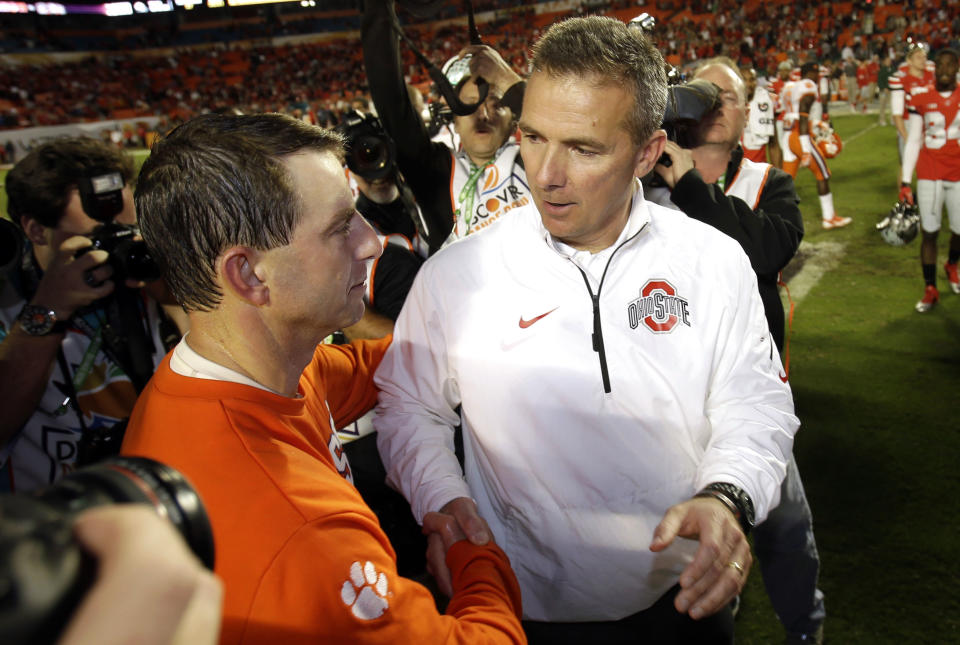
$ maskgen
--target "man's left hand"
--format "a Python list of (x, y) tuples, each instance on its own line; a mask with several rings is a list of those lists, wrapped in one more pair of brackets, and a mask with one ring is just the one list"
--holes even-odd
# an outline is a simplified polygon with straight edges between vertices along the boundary
[(672, 162), (670, 167), (659, 164), (655, 165), (654, 169), (663, 179), (668, 186), (672, 190), (681, 177), (687, 172), (695, 167), (691, 151), (683, 148), (673, 141), (667, 140), (665, 145), (664, 154), (668, 155)]
[(694, 498), (669, 508), (656, 530), (650, 549), (656, 552), (666, 549), (676, 537), (696, 539), (700, 542), (693, 560), (681, 573), (679, 582), (682, 589), (675, 598), (675, 608), (682, 613), (688, 613), (692, 619), (699, 619), (713, 614), (729, 603), (741, 592), (752, 564), (752, 556), (747, 539), (732, 513), (721, 501), (713, 498)]

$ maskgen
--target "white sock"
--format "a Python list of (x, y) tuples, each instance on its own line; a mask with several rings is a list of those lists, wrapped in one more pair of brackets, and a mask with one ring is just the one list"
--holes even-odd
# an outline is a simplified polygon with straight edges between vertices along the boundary
[(831, 220), (835, 216), (832, 196), (831, 192), (826, 194), (819, 196), (821, 211), (823, 220)]

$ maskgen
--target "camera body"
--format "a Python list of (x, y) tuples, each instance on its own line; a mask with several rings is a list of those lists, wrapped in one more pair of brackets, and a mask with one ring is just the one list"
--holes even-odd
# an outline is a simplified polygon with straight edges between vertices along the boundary
[(720, 88), (711, 82), (699, 78), (686, 83), (668, 85), (667, 102), (662, 127), (667, 133), (668, 138), (683, 148), (688, 149), (698, 146), (697, 129), (701, 121), (708, 115), (721, 107)]
[(395, 172), (397, 155), (394, 142), (385, 131), (379, 119), (372, 115), (365, 115), (357, 111), (350, 111), (336, 129), (346, 138), (347, 155), (346, 159), (349, 170), (369, 181), (374, 181), (388, 177)]
[(88, 236), (93, 244), (82, 252), (98, 249), (106, 251), (109, 255), (108, 262), (114, 270), (113, 279), (118, 285), (128, 278), (143, 281), (152, 281), (160, 278), (161, 273), (144, 240), (135, 239), (139, 232), (136, 227), (110, 222), (106, 222), (97, 226)]
[(0, 495), (0, 640), (7, 645), (54, 643), (95, 579), (97, 563), (73, 538), (73, 522), (77, 514), (88, 508), (116, 503), (144, 503), (154, 507), (159, 514), (168, 518), (203, 564), (212, 570), (215, 558), (212, 529), (205, 509), (196, 491), (179, 472), (168, 466), (146, 458), (116, 457), (74, 472), (48, 488), (30, 495)]
[(117, 283), (121, 283), (128, 278), (143, 281), (157, 280), (161, 274), (160, 269), (150, 254), (145, 242), (135, 239), (138, 233), (138, 228), (113, 222), (114, 218), (123, 211), (123, 194), (124, 182), (120, 172), (111, 172), (82, 178), (78, 182), (78, 190), (84, 212), (90, 217), (102, 223), (88, 235), (92, 242), (92, 247), (82, 250), (78, 255), (93, 249), (105, 250), (110, 256), (109, 263), (114, 271), (113, 279)]

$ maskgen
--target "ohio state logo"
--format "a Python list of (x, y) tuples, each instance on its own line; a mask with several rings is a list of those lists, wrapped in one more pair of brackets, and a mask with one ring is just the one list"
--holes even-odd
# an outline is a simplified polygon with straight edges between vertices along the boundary
[(665, 279), (654, 279), (646, 282), (640, 290), (640, 297), (628, 304), (628, 320), (631, 329), (636, 329), (641, 323), (655, 333), (670, 333), (679, 321), (690, 327), (689, 316), (689, 304), (687, 300), (677, 295), (675, 287)]

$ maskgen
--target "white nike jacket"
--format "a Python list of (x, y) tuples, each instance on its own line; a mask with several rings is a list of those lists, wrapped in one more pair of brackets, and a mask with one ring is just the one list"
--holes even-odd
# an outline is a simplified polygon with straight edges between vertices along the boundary
[[(420, 271), (396, 325), (394, 340), (375, 376), (381, 391), (375, 426), (389, 481), (410, 500), (417, 520), (456, 497), (471, 496), (509, 557), (521, 584), (525, 619), (553, 621), (616, 620), (646, 608), (676, 583), (698, 543), (680, 538), (662, 554), (648, 551), (654, 530), (669, 507), (685, 500), (710, 482), (730, 482), (746, 490), (754, 501), (758, 523), (776, 503), (798, 422), (777, 351), (770, 340), (753, 270), (738, 243), (713, 228), (645, 200), (638, 187), (627, 227), (613, 248), (597, 300), (610, 392), (605, 391), (599, 351), (595, 351), (593, 302), (580, 269), (556, 248), (532, 203), (479, 234), (462, 239), (434, 256)], [(454, 454), (452, 427), (463, 422), (466, 482)], [(590, 287), (597, 294), (602, 265)]]

